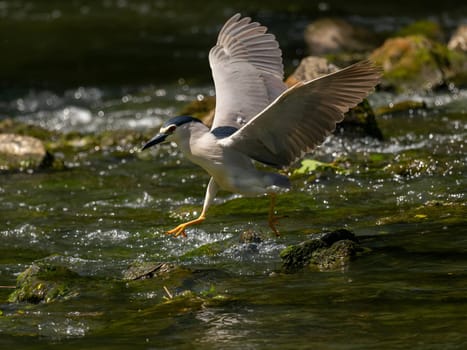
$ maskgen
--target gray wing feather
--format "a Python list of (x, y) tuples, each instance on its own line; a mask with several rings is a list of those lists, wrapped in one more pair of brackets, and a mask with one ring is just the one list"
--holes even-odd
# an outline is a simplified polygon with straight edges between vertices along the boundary
[(211, 50), (209, 54), (209, 59), (216, 90), (216, 102), (215, 117), (213, 122), (212, 129), (221, 126), (229, 126), (239, 128), (245, 124), (273, 101), (286, 89), (283, 79), (283, 68), (281, 51), (277, 42), (272, 34), (265, 33), (268, 29), (256, 22), (251, 22), (250, 18), (236, 14), (225, 23), (218, 36), (217, 43)]
[(221, 141), (222, 145), (233, 148), (261, 162), (278, 167), (285, 167), (294, 162), (323, 142), (330, 133), (335, 130), (336, 124), (343, 120), (345, 112), (356, 105), (372, 91), (379, 81), (382, 72), (369, 61), (362, 61), (344, 69), (305, 83), (299, 83), (290, 88), (278, 97), (271, 105), (266, 108), (235, 133)]

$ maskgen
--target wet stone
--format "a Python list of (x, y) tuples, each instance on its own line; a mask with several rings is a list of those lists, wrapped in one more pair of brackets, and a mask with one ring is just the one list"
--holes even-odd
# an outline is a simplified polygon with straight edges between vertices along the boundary
[(48, 303), (55, 301), (59, 299), (68, 298), (79, 294), (77, 279), (82, 279), (79, 275), (65, 267), (61, 266), (42, 263), (35, 263), (18, 275), (16, 289), (8, 298), (8, 302), (26, 302), (36, 304), (43, 302)]
[(301, 270), (307, 266), (316, 266), (321, 270), (330, 270), (340, 268), (344, 265), (361, 250), (360, 246), (357, 239), (353, 233), (344, 229), (340, 229), (324, 234), (319, 238), (311, 239), (286, 248), (279, 254), (282, 260), (282, 270), (287, 273), (293, 273)]
[(173, 264), (166, 263), (160, 262), (138, 262), (133, 263), (123, 274), (123, 279), (128, 281), (131, 280), (142, 280), (156, 277), (170, 273), (178, 268)]
[(310, 262), (310, 267), (316, 266), (319, 270), (323, 271), (328, 270), (334, 270), (346, 267), (351, 258), (353, 258), (356, 254), (362, 250), (358, 243), (352, 240), (344, 239), (333, 243), (330, 247), (326, 248), (322, 248), (317, 250), (313, 252)]

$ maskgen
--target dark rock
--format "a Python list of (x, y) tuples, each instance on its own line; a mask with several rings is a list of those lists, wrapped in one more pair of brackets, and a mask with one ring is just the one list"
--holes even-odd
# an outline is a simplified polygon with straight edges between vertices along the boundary
[(326, 243), (319, 239), (313, 239), (302, 242), (297, 245), (290, 246), (281, 251), (280, 256), (282, 260), (282, 269), (287, 273), (292, 273), (302, 269), (306, 266), (309, 265), (313, 252), (318, 249), (327, 247)]
[(82, 279), (79, 275), (65, 267), (61, 266), (42, 263), (34, 263), (19, 275), (17, 279), (17, 286), (15, 291), (8, 298), (8, 302), (26, 302), (36, 304), (42, 302), (48, 303), (60, 299), (78, 295), (78, 284), (77, 279)]
[(328, 246), (330, 246), (335, 243), (342, 240), (348, 240), (352, 241), (356, 243), (359, 243), (357, 238), (351, 231), (344, 229), (340, 229), (327, 233), (325, 233), (320, 239)]
[(333, 270), (342, 268), (346, 266), (351, 258), (355, 256), (358, 252), (362, 251), (362, 249), (357, 242), (347, 239), (343, 239), (337, 241), (327, 248), (322, 248), (314, 251), (310, 260), (310, 265), (315, 265), (320, 270)]
[(353, 233), (345, 229), (341, 229), (332, 232), (323, 234), (320, 238), (313, 239), (302, 242), (300, 244), (287, 247), (280, 254), (282, 261), (282, 270), (287, 273), (293, 273), (301, 270), (308, 265), (317, 266), (319, 269), (324, 270), (339, 268), (344, 265), (361, 250), (357, 239)]
[(308, 25), (305, 31), (305, 39), (309, 52), (312, 54), (320, 55), (345, 51), (365, 51), (373, 49), (376, 40), (375, 36), (364, 28), (355, 26), (341, 19), (325, 18), (316, 21)]
[(373, 110), (367, 99), (365, 99), (346, 113), (343, 121), (336, 126), (336, 132), (341, 132), (348, 136), (353, 135), (359, 137), (369, 136), (381, 140), (384, 138), (381, 130), (379, 127)]

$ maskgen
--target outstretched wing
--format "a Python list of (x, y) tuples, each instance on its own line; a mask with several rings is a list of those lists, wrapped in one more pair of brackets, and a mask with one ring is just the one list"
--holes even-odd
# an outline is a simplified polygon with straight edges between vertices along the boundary
[(248, 16), (242, 18), (240, 14), (236, 14), (225, 23), (218, 36), (217, 44), (210, 50), (209, 59), (216, 90), (216, 103), (215, 114), (212, 129), (221, 126), (227, 126), (239, 128), (245, 124), (273, 101), (286, 89), (283, 79), (283, 68), (281, 51), (274, 35), (266, 33), (267, 28), (256, 22), (252, 22)]
[(370, 61), (362, 61), (344, 69), (305, 83), (299, 83), (290, 88), (277, 98), (272, 104), (257, 115), (240, 129), (230, 136), (220, 141), (225, 147), (231, 147), (263, 163), (278, 167), (283, 167), (291, 164), (323, 142), (326, 137), (335, 129), (337, 123), (343, 120), (345, 112), (356, 105), (371, 92), (380, 79), (381, 70), (373, 65)]

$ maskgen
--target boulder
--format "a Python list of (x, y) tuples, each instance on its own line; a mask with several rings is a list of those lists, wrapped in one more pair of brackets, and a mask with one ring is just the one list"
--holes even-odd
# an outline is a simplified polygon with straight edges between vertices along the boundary
[(384, 44), (373, 52), (370, 57), (374, 62), (383, 68), (384, 73), (381, 85), (384, 88), (399, 91), (407, 91), (430, 90), (449, 83), (451, 81), (462, 85), (467, 82), (465, 79), (466, 73), (467, 58), (465, 54), (449, 50), (443, 44), (433, 41), (422, 35), (412, 35), (404, 37), (398, 37), (387, 39)]
[(375, 36), (364, 28), (355, 26), (344, 20), (332, 18), (324, 18), (315, 21), (308, 25), (304, 34), (309, 53), (319, 55), (342, 52), (343, 51), (358, 52), (371, 50), (374, 46)]
[(0, 134), (0, 170), (8, 171), (15, 170), (35, 169), (43, 166), (47, 166), (53, 163), (53, 158), (51, 154), (47, 152), (42, 141), (34, 137), (7, 133), (5, 134)]
[(24, 271), (17, 276), (17, 286), (15, 291), (8, 298), (8, 302), (26, 302), (35, 304), (43, 302), (48, 303), (64, 298), (67, 298), (78, 295), (78, 289), (79, 283), (76, 279), (83, 279), (78, 274), (65, 267), (57, 265), (45, 263), (34, 263)]
[(333, 270), (345, 267), (348, 263), (356, 254), (362, 250), (355, 235), (349, 231), (344, 229), (340, 229), (329, 233), (322, 234), (320, 238), (311, 239), (286, 248), (280, 254), (282, 261), (282, 270), (286, 273), (293, 273), (301, 270), (307, 266), (317, 268), (320, 270)]

